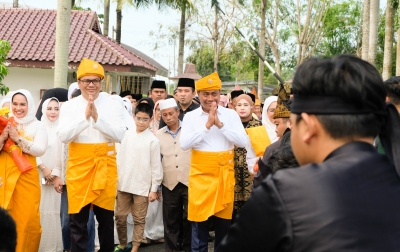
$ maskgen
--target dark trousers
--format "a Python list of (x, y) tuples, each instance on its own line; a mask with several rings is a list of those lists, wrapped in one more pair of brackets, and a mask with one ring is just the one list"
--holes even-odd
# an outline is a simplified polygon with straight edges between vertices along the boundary
[(214, 251), (217, 252), (220, 244), (224, 237), (228, 232), (230, 226), (231, 220), (223, 219), (212, 215), (209, 219), (203, 222), (192, 222), (192, 252), (208, 252), (208, 240), (209, 222), (213, 220), (215, 232)]
[[(71, 244), (71, 252), (83, 252), (87, 251), (88, 243), (88, 234), (87, 225), (89, 217), (90, 205), (89, 204), (82, 208), (80, 212), (76, 214), (70, 214), (70, 222)], [(99, 225), (98, 226), (98, 233), (100, 245), (100, 249), (99, 252), (113, 252), (114, 248), (114, 212), (109, 210), (104, 209), (93, 204), (93, 210)]]
[[(164, 238), (165, 251), (180, 251), (177, 245), (179, 238), (180, 228), (180, 224), (184, 215), (187, 219), (188, 199), (188, 187), (182, 183), (178, 183), (172, 191), (162, 185), (163, 207)], [(191, 224), (186, 218), (183, 222), (183, 250), (187, 251), (191, 251)]]
[[(70, 250), (71, 246), (70, 224), (70, 220), (68, 212), (68, 204), (67, 189), (66, 185), (63, 185), (63, 192), (61, 195), (60, 218), (61, 221), (62, 237), (63, 246), (64, 250)], [(88, 244), (87, 251), (90, 252), (94, 252), (95, 244), (95, 226), (94, 213), (91, 209), (88, 222), (87, 224), (88, 226)]]

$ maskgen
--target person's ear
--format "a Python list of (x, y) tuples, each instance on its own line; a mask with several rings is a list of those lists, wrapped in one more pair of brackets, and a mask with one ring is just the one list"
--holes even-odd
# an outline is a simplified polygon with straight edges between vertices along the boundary
[(390, 102), (390, 99), (387, 95), (385, 101), (386, 102)]
[(315, 115), (310, 115), (306, 113), (302, 113), (301, 115), (303, 123), (302, 137), (301, 138), (304, 143), (309, 144), (313, 138), (317, 135), (319, 127), (319, 122)]

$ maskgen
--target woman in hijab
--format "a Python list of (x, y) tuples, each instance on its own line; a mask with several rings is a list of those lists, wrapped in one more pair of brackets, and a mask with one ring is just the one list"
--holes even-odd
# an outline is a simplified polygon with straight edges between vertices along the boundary
[[(250, 142), (245, 148), (234, 147), (234, 165), (235, 175), (234, 198), (234, 208), (232, 217), (232, 221), (234, 221), (237, 213), (239, 212), (241, 208), (246, 202), (250, 196), (252, 191), (252, 176), (248, 168), (248, 165), (246, 161), (247, 152), (251, 149), (253, 148)], [(236, 105), (235, 109), (239, 116), (245, 129), (255, 127), (262, 126), (262, 124), (259, 120), (255, 119), (252, 115), (254, 105), (251, 97), (247, 94), (241, 94), (236, 99)], [(254, 152), (254, 150), (250, 151)]]
[(45, 124), (48, 136), (48, 146), (44, 155), (37, 158), (37, 165), (41, 171), (39, 172), (41, 180), (41, 197), (40, 206), (41, 224), (43, 228), (39, 250), (45, 252), (55, 252), (62, 251), (63, 249), (60, 218), (60, 211), (61, 195), (54, 190), (53, 185), (53, 177), (55, 176), (60, 177), (60, 170), (54, 169), (57, 161), (57, 157), (62, 156), (62, 151), (59, 147), (61, 143), (57, 134), (57, 130), (59, 119), (60, 104), (57, 98), (53, 97), (44, 101), (42, 105), (42, 114), (41, 121)]
[(154, 107), (153, 112), (153, 116), (151, 120), (149, 129), (150, 129), (155, 135), (159, 128), (161, 117), (161, 113), (159, 105), (159, 102), (162, 100), (158, 100), (160, 101), (157, 101)]
[[(17, 229), (17, 252), (26, 251), (38, 251), (41, 237), (41, 231), (39, 206), (40, 202), (40, 191), (39, 172), (36, 163), (36, 157), (41, 156), (45, 153), (47, 146), (48, 139), (45, 125), (36, 119), (35, 114), (35, 107), (33, 98), (29, 91), (22, 89), (16, 91), (12, 97), (11, 110), (11, 115), (14, 119), (16, 123), (16, 128), (10, 124), (4, 129), (0, 137), (0, 143), (3, 143), (9, 137), (18, 145), (24, 155), (34, 167), (32, 170), (22, 173), (8, 154), (4, 150), (0, 152), (0, 177), (3, 177), (4, 184), (0, 189), (0, 206), (8, 211), (15, 221)], [(0, 144), (1, 149), (4, 147)]]
[(80, 89), (77, 82), (74, 82), (73, 84), (72, 82), (68, 88), (68, 97), (67, 97), (69, 101), (72, 97), (73, 99), (72, 95), (75, 91)]
[(57, 98), (60, 103), (64, 102), (68, 100), (68, 90), (63, 88), (54, 88), (47, 90), (43, 95), (36, 112), (36, 118), (39, 120), (41, 120), (42, 116), (42, 108), (44, 101), (45, 101), (50, 98), (54, 97), (58, 97)]
[(155, 105), (154, 102), (151, 98), (143, 98), (139, 100), (138, 104), (141, 103), (148, 103), (152, 108), (153, 110)]
[(262, 123), (266, 128), (271, 144), (277, 141), (279, 139), (278, 138), (275, 131), (276, 127), (274, 123), (273, 115), (277, 104), (277, 96), (271, 96), (265, 99), (262, 115)]

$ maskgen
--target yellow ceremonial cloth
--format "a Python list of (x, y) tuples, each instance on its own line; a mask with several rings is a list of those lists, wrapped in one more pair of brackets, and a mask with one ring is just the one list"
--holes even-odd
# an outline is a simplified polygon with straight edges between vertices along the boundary
[(73, 142), (69, 144), (69, 150), (66, 174), (66, 182), (68, 193), (69, 214), (78, 214), (83, 207), (91, 203), (102, 208), (113, 211), (117, 189), (118, 176), (117, 173), (115, 148), (114, 144), (104, 143), (88, 144), (90, 143), (75, 143)]
[(209, 152), (196, 150), (192, 150), (191, 166), (190, 170), (188, 192), (188, 220), (198, 222), (206, 221), (210, 216), (214, 215), (220, 218), (227, 219), (231, 219), (233, 210), (235, 177), (234, 176), (234, 154), (233, 150), (217, 152)]
[(267, 132), (264, 126), (263, 125), (255, 127), (247, 128), (245, 130), (248, 135), (253, 148), (255, 152), (256, 156), (263, 156), (266, 149), (271, 143)]
[(4, 184), (0, 187), (0, 207), (6, 209), (14, 220), (16, 224), (17, 234), (17, 252), (27, 252), (38, 251), (41, 237), (40, 213), (39, 208), (41, 191), (39, 179), (39, 174), (36, 162), (36, 158), (32, 156), (24, 154), (28, 160), (34, 167), (31, 171), (22, 174), (10, 156), (5, 151), (0, 151), (0, 175)]

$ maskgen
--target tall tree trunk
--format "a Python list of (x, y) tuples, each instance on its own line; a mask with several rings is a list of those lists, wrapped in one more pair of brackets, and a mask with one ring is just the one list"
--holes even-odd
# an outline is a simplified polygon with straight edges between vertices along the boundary
[[(260, 3), (260, 9), (261, 9), (260, 13), (261, 23), (261, 27), (259, 36), (260, 36), (259, 40), (260, 42), (259, 47), (259, 51), (261, 55), (261, 56), (265, 57), (265, 42), (266, 28), (265, 24), (266, 14), (266, 0), (261, 0)], [(264, 62), (260, 59), (259, 59), (258, 80), (258, 95), (261, 102), (263, 95), (264, 73)]]
[(369, 40), (368, 61), (370, 63), (374, 65), (375, 65), (376, 57), (377, 46), (378, 32), (379, 12), (379, 0), (371, 0), (370, 5), (370, 23)]
[(104, 35), (108, 36), (109, 28), (109, 22), (110, 6), (110, 0), (104, 0), (104, 20), (103, 27)]
[(121, 31), (122, 15), (122, 10), (117, 7), (116, 12), (117, 17), (116, 30), (116, 42), (120, 44), (121, 42)]
[(392, 73), (392, 53), (393, 49), (394, 29), (394, 22), (395, 10), (392, 4), (392, 0), (387, 0), (386, 11), (385, 32), (384, 54), (383, 65), (383, 71), (382, 76), (383, 80), (385, 80), (391, 77)]
[(19, 6), (18, 0), (13, 0), (13, 8), (18, 8)]
[(56, 34), (55, 53), (54, 76), (54, 87), (58, 87), (67, 88), (68, 66), (69, 45), (70, 25), (71, 4), (71, 0), (58, 0), (57, 6), (56, 27)]
[(362, 31), (362, 53), (361, 58), (364, 60), (368, 60), (369, 42), (370, 22), (370, 0), (364, 0), (363, 7), (363, 12)]
[[(399, 76), (400, 74), (400, 38), (400, 26), (397, 31), (397, 40), (396, 57), (396, 76)], [(400, 9), (398, 6), (398, 20), (400, 23)]]
[(181, 14), (180, 27), (179, 36), (178, 55), (178, 74), (181, 74), (183, 71), (183, 67), (184, 47), (185, 36), (186, 16), (186, 5), (184, 2), (181, 9)]
[(218, 28), (218, 10), (216, 6), (215, 8), (215, 15), (214, 32), (214, 69), (213, 67), (214, 72), (217, 72), (218, 70), (218, 63), (219, 59), (218, 50), (218, 35), (219, 37)]

